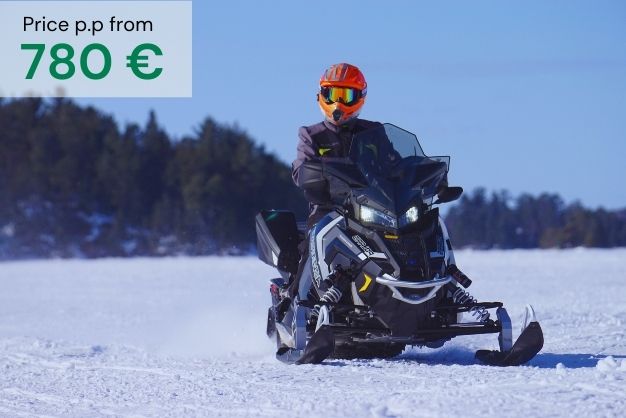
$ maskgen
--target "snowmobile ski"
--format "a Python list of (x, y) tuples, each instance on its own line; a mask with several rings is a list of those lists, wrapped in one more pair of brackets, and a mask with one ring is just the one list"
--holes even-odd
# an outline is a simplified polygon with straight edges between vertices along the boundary
[(284, 363), (289, 364), (294, 364), (302, 356), (303, 350), (299, 350), (286, 347), (281, 347), (276, 354), (276, 359)]
[(501, 351), (493, 350), (478, 350), (475, 355), (476, 359), (488, 365), (499, 366), (517, 366), (525, 363), (532, 359), (542, 349), (544, 341), (543, 333), (540, 325), (536, 319), (533, 307), (527, 304), (522, 332), (517, 340), (510, 349), (505, 349), (506, 345), (503, 345), (501, 338)]
[(295, 363), (299, 365), (304, 364), (319, 364), (334, 352), (334, 335), (330, 326), (324, 325), (319, 328), (311, 337), (307, 344), (303, 354)]

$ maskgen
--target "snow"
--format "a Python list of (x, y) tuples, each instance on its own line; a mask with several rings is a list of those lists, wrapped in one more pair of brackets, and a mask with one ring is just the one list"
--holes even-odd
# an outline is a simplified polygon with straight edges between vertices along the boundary
[(166, 416), (431, 417), (626, 416), (626, 266), (626, 250), (464, 251), (457, 253), (457, 264), (474, 280), (470, 293), (482, 300), (503, 300), (516, 326), (526, 303), (533, 303), (547, 340), (542, 352), (527, 365), (510, 369), (477, 365), (472, 354), (478, 348), (498, 348), (496, 335), (456, 338), (440, 349), (412, 349), (391, 360), (329, 360), (322, 365), (288, 366), (273, 359), (273, 346), (264, 335), (265, 317), (269, 296), (267, 280), (276, 273), (253, 257), (228, 257), (28, 261), (0, 263), (0, 416), (126, 416)]

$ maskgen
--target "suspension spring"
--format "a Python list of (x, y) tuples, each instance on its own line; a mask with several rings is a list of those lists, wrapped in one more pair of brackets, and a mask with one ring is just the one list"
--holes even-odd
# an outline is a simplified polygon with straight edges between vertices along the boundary
[[(326, 303), (338, 303), (342, 296), (342, 292), (335, 286), (333, 286), (327, 290), (321, 298), (319, 302)], [(312, 316), (318, 316), (320, 308), (321, 308), (321, 304), (316, 304), (313, 309)]]
[[(464, 304), (474, 304), (478, 303), (477, 301), (469, 292), (465, 291), (461, 288), (457, 288), (453, 293), (452, 298), (455, 303), (463, 305)], [(486, 322), (490, 318), (490, 314), (484, 307), (480, 306), (474, 306), (469, 309), (469, 313), (481, 322)]]

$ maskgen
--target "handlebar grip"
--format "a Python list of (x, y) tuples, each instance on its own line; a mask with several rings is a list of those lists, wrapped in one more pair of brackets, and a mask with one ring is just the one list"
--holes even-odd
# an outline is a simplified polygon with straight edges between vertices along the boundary
[(452, 276), (459, 284), (465, 288), (467, 288), (472, 284), (472, 280), (459, 269), (458, 268), (455, 264), (452, 264), (448, 266), (447, 270), (447, 274)]

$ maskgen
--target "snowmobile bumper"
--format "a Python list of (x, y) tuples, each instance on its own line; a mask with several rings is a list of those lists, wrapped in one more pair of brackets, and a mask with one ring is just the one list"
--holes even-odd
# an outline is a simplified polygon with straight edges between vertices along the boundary
[[(377, 283), (388, 287), (392, 292), (393, 297), (406, 303), (415, 305), (423, 303), (433, 298), (439, 289), (452, 281), (452, 277), (434, 278), (436, 279), (419, 282), (412, 282), (399, 280), (388, 274), (383, 274), (382, 277), (376, 277), (376, 281)], [(401, 289), (431, 289), (424, 297), (417, 297), (413, 295), (409, 297), (402, 294)]]

